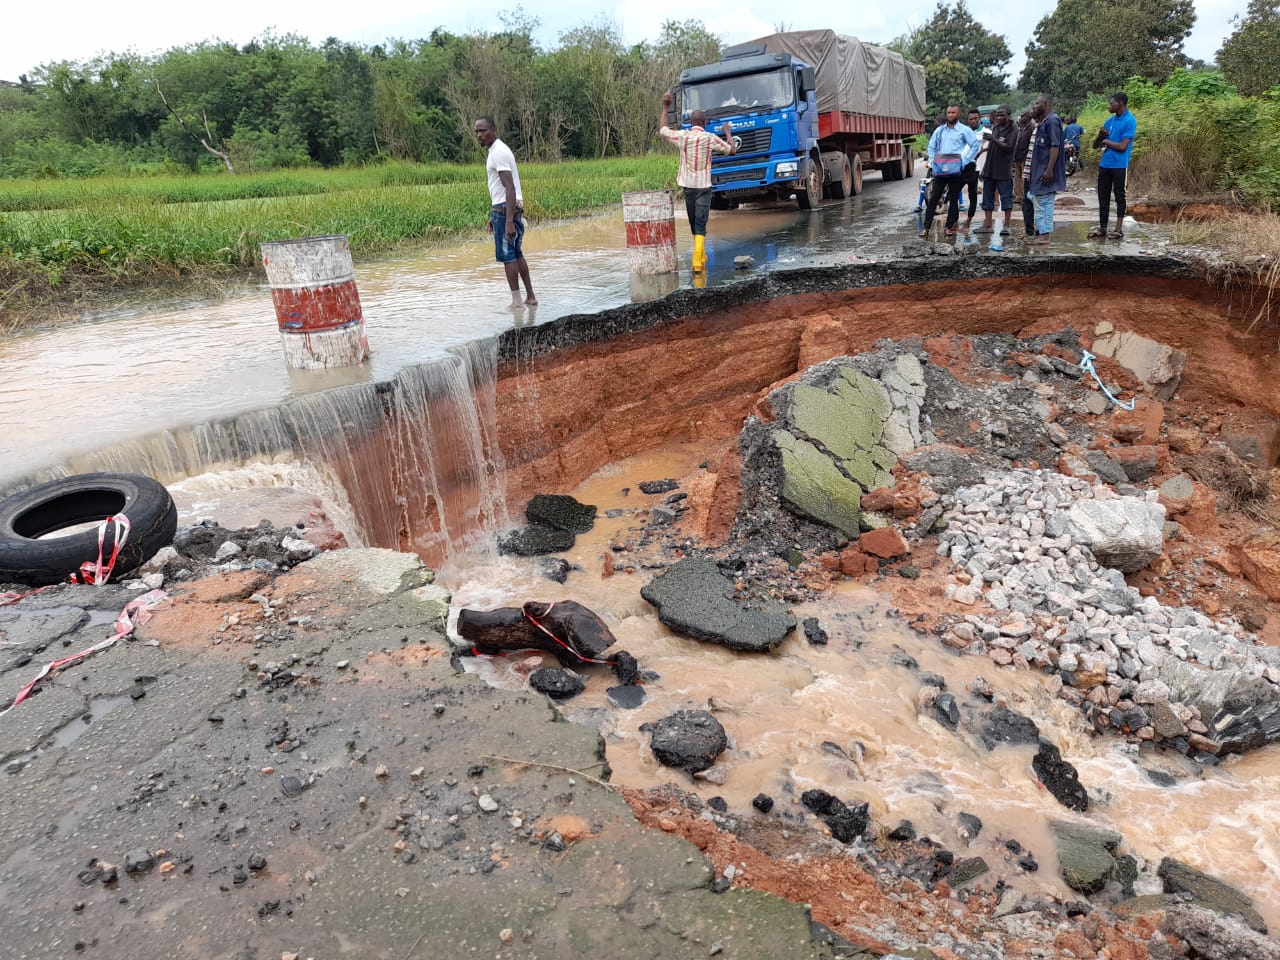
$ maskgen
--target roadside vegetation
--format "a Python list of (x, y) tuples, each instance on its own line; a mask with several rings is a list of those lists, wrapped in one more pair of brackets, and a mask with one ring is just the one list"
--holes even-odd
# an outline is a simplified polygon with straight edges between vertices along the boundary
[[(368, 258), (398, 247), (484, 230), (489, 203), (482, 165), (397, 165), (356, 169), (310, 169), (234, 177), (194, 175), (139, 179), (114, 177), (56, 181), (0, 180), (0, 330), (25, 322), (49, 318), (49, 312), (67, 308), (106, 291), (177, 282), (206, 287), (256, 271), (261, 241), (330, 234), (348, 234), (356, 258)], [(673, 155), (655, 156), (523, 165), (521, 175), (527, 214), (532, 221), (570, 217), (607, 205), (616, 205), (623, 192), (673, 186), (677, 164)]]
[[(1161, 86), (1140, 78), (1131, 78), (1123, 88), (1129, 96), (1129, 107), (1137, 117), (1139, 133), (1133, 149), (1131, 196), (1145, 195), (1154, 202), (1215, 201), (1254, 206), (1280, 205), (1280, 85), (1259, 96), (1244, 96), (1217, 71), (1189, 71), (1180, 68)], [(1080, 112), (1080, 122), (1086, 127), (1085, 162), (1096, 165), (1099, 153), (1091, 148), (1093, 136), (1107, 116), (1107, 92), (1090, 95)]]
[[(1280, 85), (1262, 89), (1254, 83), (1255, 95), (1245, 95), (1219, 71), (1177, 69), (1166, 83), (1157, 85), (1141, 78), (1131, 78), (1124, 86), (1139, 129), (1131, 162), (1130, 197), (1186, 213), (1175, 215), (1170, 237), (1175, 243), (1219, 250), (1227, 264), (1217, 281), (1241, 292), (1254, 324), (1273, 316), (1280, 305), (1280, 162)], [(1099, 156), (1090, 144), (1107, 115), (1107, 94), (1090, 95), (1078, 117), (1086, 130), (1084, 157), (1094, 170)]]

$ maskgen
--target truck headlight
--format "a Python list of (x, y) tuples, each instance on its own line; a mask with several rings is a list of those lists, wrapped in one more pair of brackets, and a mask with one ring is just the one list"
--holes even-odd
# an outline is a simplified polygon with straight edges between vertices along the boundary
[(780, 177), (787, 176), (795, 176), (798, 172), (798, 161), (779, 162), (776, 167), (776, 175)]

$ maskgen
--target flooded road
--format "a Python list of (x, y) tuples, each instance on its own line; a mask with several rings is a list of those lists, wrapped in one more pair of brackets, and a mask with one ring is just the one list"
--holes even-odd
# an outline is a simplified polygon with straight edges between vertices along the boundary
[[(621, 209), (609, 214), (532, 227), (525, 244), (540, 305), (512, 312), (501, 271), (483, 234), (391, 259), (357, 264), (356, 274), (373, 355), (369, 364), (337, 371), (292, 371), (285, 369), (270, 293), (265, 282), (237, 291), (221, 302), (136, 305), (100, 314), (81, 324), (21, 335), (0, 343), (0, 399), (10, 427), (0, 437), (0, 489), (35, 470), (77, 455), (160, 431), (275, 405), (287, 398), (351, 383), (389, 378), (403, 368), (439, 357), (451, 347), (524, 324), (533, 324), (661, 296), (679, 286), (688, 287), (690, 240), (682, 212), (676, 212), (680, 274), (658, 278), (633, 278), (628, 272)], [(762, 271), (846, 262), (857, 258), (895, 255), (915, 234), (918, 181), (884, 182), (872, 173), (860, 196), (803, 213), (790, 204), (712, 213), (707, 286), (724, 285)], [(734, 258), (747, 255), (756, 261), (750, 271), (734, 270)], [(1077, 244), (1084, 251), (1102, 253), (1104, 249)]]
[[(402, 368), (438, 357), (450, 347), (511, 328), (625, 304), (633, 299), (621, 208), (609, 214), (531, 227), (525, 246), (540, 304), (516, 312), (510, 308), (501, 266), (493, 262), (491, 243), (481, 234), (397, 258), (357, 264), (356, 275), (373, 356), (367, 365), (336, 371), (290, 371), (285, 368), (270, 293), (265, 281), (216, 303), (174, 303), (109, 311), (81, 325), (36, 332), (0, 343), (0, 402), (12, 427), (0, 438), (0, 486), (69, 456), (165, 429), (272, 405), (289, 397), (355, 382), (387, 379)], [(868, 183), (865, 195), (803, 214), (792, 205), (712, 214), (708, 286), (734, 282), (733, 257), (750, 253), (761, 269), (817, 262), (816, 257), (834, 258), (894, 221), (909, 224), (912, 184)], [(688, 230), (678, 213), (679, 275), (640, 283), (633, 295), (646, 300), (690, 284)]]

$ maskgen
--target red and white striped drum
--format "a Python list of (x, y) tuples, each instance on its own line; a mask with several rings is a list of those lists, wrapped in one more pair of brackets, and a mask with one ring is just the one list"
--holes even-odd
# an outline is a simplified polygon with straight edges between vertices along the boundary
[(348, 238), (338, 235), (261, 243), (262, 260), (270, 286), (287, 365), (297, 369), (331, 368), (361, 363), (368, 357), (367, 341)]
[(654, 274), (675, 273), (677, 268), (675, 236), (674, 193), (670, 190), (624, 193), (622, 197), (629, 265), (631, 272), (639, 274)]

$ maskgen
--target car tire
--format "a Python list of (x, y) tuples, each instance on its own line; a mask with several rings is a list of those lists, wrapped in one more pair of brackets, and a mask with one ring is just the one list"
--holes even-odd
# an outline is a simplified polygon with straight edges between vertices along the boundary
[[(55, 480), (0, 499), (0, 581), (39, 587), (65, 581), (85, 563), (98, 559), (98, 526), (51, 538), (49, 534), (80, 525), (99, 522), (110, 516), (124, 514), (132, 527), (111, 573), (110, 580), (119, 580), (133, 573), (162, 548), (172, 543), (177, 527), (177, 506), (164, 486), (150, 477), (109, 473), (91, 473)], [(115, 527), (110, 527), (102, 549), (104, 563), (113, 550)]]

